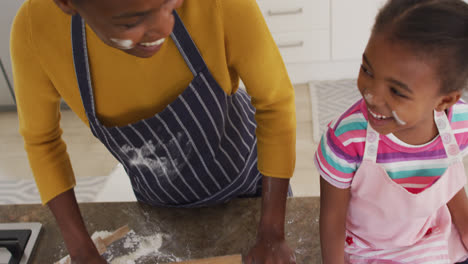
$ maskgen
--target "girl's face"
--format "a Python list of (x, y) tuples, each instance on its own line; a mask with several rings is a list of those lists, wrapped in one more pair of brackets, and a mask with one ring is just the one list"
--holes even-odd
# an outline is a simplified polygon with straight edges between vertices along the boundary
[(170, 35), (173, 29), (174, 23), (173, 10), (181, 6), (184, 0), (81, 0), (78, 5), (74, 6), (70, 3), (73, 9), (81, 15), (101, 40), (109, 46), (122, 50), (129, 54), (139, 57), (146, 58), (153, 56), (161, 47), (164, 42)]
[(361, 94), (366, 102), (369, 123), (379, 134), (387, 134), (391, 133), (408, 144), (424, 144), (438, 135), (433, 116), (433, 110), (442, 111), (454, 104), (460, 98), (460, 92), (454, 92), (445, 95), (440, 93), (441, 83), (437, 73), (437, 64), (435, 60), (425, 59), (418, 57), (406, 46), (391, 41), (383, 34), (376, 34), (371, 37), (365, 50), (357, 84)]

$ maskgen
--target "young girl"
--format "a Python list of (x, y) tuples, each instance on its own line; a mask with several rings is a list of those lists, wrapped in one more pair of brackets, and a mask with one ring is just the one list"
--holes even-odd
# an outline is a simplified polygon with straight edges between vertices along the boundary
[(357, 102), (337, 119), (330, 123), (316, 153), (315, 161), (321, 175), (321, 206), (320, 227), (323, 263), (454, 263), (468, 260), (468, 200), (464, 190), (466, 179), (462, 158), (468, 151), (468, 105), (459, 99), (468, 80), (468, 4), (460, 0), (390, 0), (378, 14), (370, 39), (364, 53), (357, 84), (363, 98)]

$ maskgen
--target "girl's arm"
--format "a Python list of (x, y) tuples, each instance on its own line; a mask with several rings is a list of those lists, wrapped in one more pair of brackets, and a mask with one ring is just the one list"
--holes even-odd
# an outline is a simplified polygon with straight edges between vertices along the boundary
[(343, 189), (336, 188), (321, 177), (320, 182), (320, 235), (322, 258), (324, 264), (337, 264), (344, 263), (344, 254), (345, 232), (346, 219), (350, 194), (349, 188)]
[(463, 187), (447, 204), (452, 217), (452, 220), (455, 225), (466, 248), (468, 249), (468, 198)]

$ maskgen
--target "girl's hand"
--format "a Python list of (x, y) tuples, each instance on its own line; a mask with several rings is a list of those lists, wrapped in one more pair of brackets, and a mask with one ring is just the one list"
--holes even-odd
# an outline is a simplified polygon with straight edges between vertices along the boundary
[(284, 239), (280, 239), (272, 240), (273, 239), (259, 237), (256, 244), (250, 251), (244, 260), (244, 264), (296, 264), (296, 259), (293, 250), (289, 247)]

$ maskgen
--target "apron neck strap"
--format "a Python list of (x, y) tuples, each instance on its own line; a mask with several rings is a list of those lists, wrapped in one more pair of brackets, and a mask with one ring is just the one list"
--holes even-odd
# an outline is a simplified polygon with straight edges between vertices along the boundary
[(171, 37), (192, 73), (195, 77), (200, 72), (207, 68), (206, 64), (198, 49), (192, 39), (181, 19), (174, 9), (173, 13), (175, 20), (174, 28), (172, 34), (171, 32)]
[(88, 119), (96, 116), (95, 106), (94, 102), (91, 78), (89, 66), (87, 43), (86, 31), (85, 24), (84, 20), (78, 15), (73, 15), (71, 23), (71, 37), (72, 43), (73, 59), (78, 86), (80, 90), (81, 97)]
[(439, 135), (442, 141), (447, 156), (450, 161), (457, 161), (462, 158), (460, 158), (460, 150), (454, 134), (451, 128), (451, 126), (447, 116), (444, 111), (438, 112), (434, 110), (434, 117), (435, 123), (438, 129)]
[(379, 139), (380, 136), (378, 132), (375, 131), (369, 123), (367, 123), (367, 129), (365, 146), (364, 155), (363, 159), (366, 160), (373, 161), (371, 162), (376, 162), (377, 154)]

